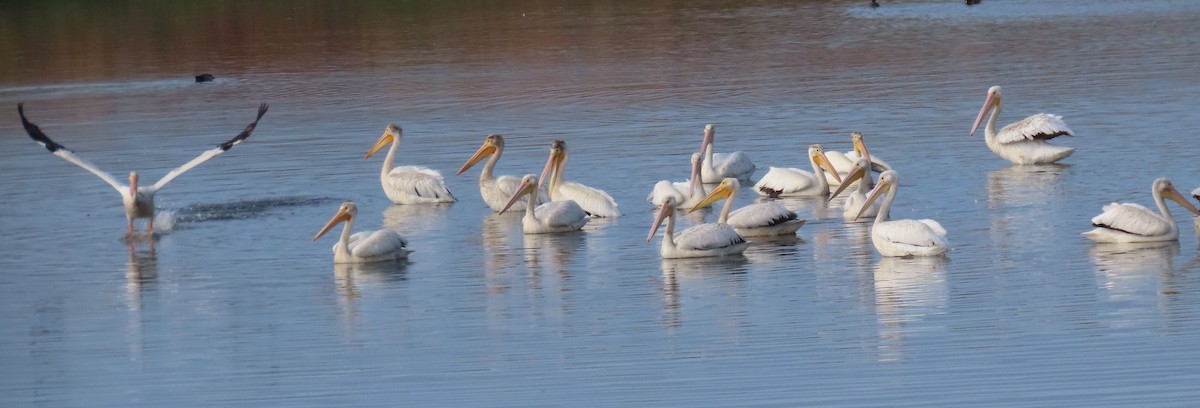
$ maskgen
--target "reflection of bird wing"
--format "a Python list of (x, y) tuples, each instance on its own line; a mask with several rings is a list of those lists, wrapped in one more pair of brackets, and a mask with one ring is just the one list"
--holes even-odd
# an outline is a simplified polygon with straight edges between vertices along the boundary
[(738, 228), (759, 228), (777, 225), (792, 220), (797, 219), (797, 214), (787, 209), (776, 201), (769, 202), (750, 204), (730, 213), (728, 220), (728, 224)]
[(815, 187), (817, 183), (813, 173), (797, 168), (790, 168), (770, 167), (768, 172), (754, 185), (755, 189), (761, 194), (770, 195), (787, 194), (806, 190)]
[(616, 202), (609, 194), (601, 190), (578, 183), (568, 181), (558, 185), (557, 197), (552, 197), (558, 200), (572, 200), (588, 214), (600, 217), (616, 217), (621, 215)]
[(575, 201), (569, 200), (564, 201), (553, 201), (542, 204), (535, 208), (535, 216), (542, 222), (550, 226), (575, 226), (580, 227), (588, 221), (588, 215)]
[(945, 231), (936, 221), (904, 219), (875, 223), (873, 227), (874, 233), (881, 236), (889, 242), (919, 247), (925, 247), (948, 246), (945, 236)]
[(1092, 224), (1097, 227), (1120, 231), (1135, 235), (1150, 236), (1164, 235), (1170, 232), (1171, 222), (1141, 205), (1132, 203), (1113, 203), (1103, 207), (1103, 212), (1092, 219)]
[(1072, 131), (1063, 121), (1061, 116), (1043, 113), (1039, 113), (1005, 126), (998, 134), (997, 140), (1002, 143), (1009, 143), (1033, 140), (1047, 140), (1064, 135), (1072, 135)]
[(435, 170), (418, 166), (400, 166), (392, 169), (389, 173), (387, 181), (394, 190), (403, 194), (409, 194), (424, 198), (455, 200), (445, 183), (444, 177)]
[(408, 246), (408, 242), (397, 233), (391, 230), (384, 229), (372, 232), (360, 232), (352, 235), (350, 239), (349, 249), (351, 254), (360, 258), (368, 258), (381, 256), (391, 254), (404, 249)]
[(732, 226), (725, 224), (708, 223), (694, 226), (679, 233), (674, 236), (674, 240), (678, 248), (686, 250), (708, 250), (731, 247), (741, 244), (746, 242), (744, 238), (738, 234)]

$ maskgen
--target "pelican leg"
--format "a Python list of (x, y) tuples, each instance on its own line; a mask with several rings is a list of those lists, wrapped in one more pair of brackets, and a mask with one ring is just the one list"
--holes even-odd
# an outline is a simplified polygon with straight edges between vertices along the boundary
[(132, 219), (129, 219), (128, 224), (129, 237), (132, 239), (134, 235), (134, 225)]
[(148, 232), (149, 236), (153, 241), (154, 229), (154, 219), (152, 215), (149, 220), (148, 227)]

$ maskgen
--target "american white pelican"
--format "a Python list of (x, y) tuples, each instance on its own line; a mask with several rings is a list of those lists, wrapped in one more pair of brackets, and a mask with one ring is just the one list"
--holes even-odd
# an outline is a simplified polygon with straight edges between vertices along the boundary
[[(522, 220), (524, 234), (531, 234), (569, 232), (580, 230), (589, 220), (587, 213), (574, 201), (569, 200), (565, 201), (552, 201), (536, 206), (530, 204), (525, 206), (526, 213)], [(537, 195), (537, 175), (529, 174), (524, 177), (513, 195), (501, 209), (500, 214), (504, 213), (524, 196), (530, 196), (527, 201), (532, 200)]]
[(620, 217), (621, 213), (615, 200), (607, 192), (572, 181), (563, 181), (564, 168), (568, 158), (567, 147), (564, 140), (555, 140), (551, 146), (549, 158), (539, 179), (539, 187), (547, 182), (547, 176), (549, 176), (549, 181), (547, 185), (547, 191), (551, 201), (574, 201), (588, 214), (595, 217)]
[(153, 236), (153, 227), (155, 206), (154, 201), (155, 194), (172, 180), (191, 169), (206, 161), (223, 153), (248, 138), (255, 128), (258, 122), (268, 110), (268, 104), (261, 104), (255, 121), (248, 125), (236, 136), (212, 149), (206, 151), (190, 161), (172, 170), (151, 186), (138, 186), (138, 173), (130, 172), (128, 186), (122, 184), (112, 175), (100, 169), (93, 164), (75, 155), (75, 153), (64, 146), (55, 142), (42, 132), (37, 125), (27, 120), (23, 112), (23, 103), (18, 103), (18, 110), (23, 126), (30, 137), (52, 153), (96, 175), (116, 189), (122, 196), (129, 229), (129, 234), (132, 238), (134, 230), (133, 223), (136, 218), (149, 218), (148, 229), (149, 236)]
[(410, 252), (407, 241), (397, 233), (389, 229), (383, 229), (369, 232), (365, 231), (351, 234), (354, 222), (354, 218), (358, 212), (357, 207), (353, 202), (347, 201), (340, 206), (339, 210), (325, 226), (311, 239), (315, 241), (339, 223), (346, 223), (338, 241), (333, 247), (334, 263), (367, 263), (393, 261), (407, 258)]
[(829, 194), (829, 185), (824, 176), (826, 171), (833, 173), (840, 184), (841, 180), (825, 155), (820, 145), (814, 144), (809, 146), (808, 153), (813, 172), (809, 172), (798, 168), (790, 168), (770, 167), (768, 173), (753, 186), (759, 194), (771, 197), (792, 196), (813, 196)]
[(426, 167), (416, 166), (402, 166), (393, 168), (395, 156), (402, 137), (402, 130), (398, 125), (389, 124), (382, 135), (375, 144), (366, 154), (364, 159), (368, 159), (387, 145), (391, 146), (384, 160), (380, 175), (380, 179), (385, 193), (392, 202), (400, 204), (448, 203), (457, 201), (446, 185), (443, 176), (437, 171)]
[[(520, 178), (506, 175), (497, 177), (493, 176), (493, 169), (503, 153), (504, 145), (504, 137), (498, 134), (493, 134), (488, 136), (483, 144), (477, 151), (460, 169), (455, 175), (459, 175), (486, 157), (490, 157), (480, 174), (479, 182), (481, 195), (486, 204), (495, 211), (499, 212), (503, 209), (508, 199), (517, 191), (517, 187), (520, 183)], [(512, 210), (525, 210), (525, 201), (514, 203)], [(538, 204), (546, 201), (544, 197), (539, 193), (536, 200)]]
[(716, 183), (727, 177), (732, 177), (747, 181), (755, 171), (756, 167), (745, 152), (738, 151), (731, 153), (713, 153), (713, 141), (715, 133), (714, 125), (708, 124), (705, 128), (702, 142), (699, 153), (703, 155), (701, 174), (704, 183)]
[(1135, 203), (1112, 203), (1103, 207), (1103, 212), (1092, 219), (1092, 223), (1096, 228), (1082, 234), (1097, 242), (1119, 242), (1123, 243), (1140, 242), (1172, 241), (1178, 239), (1178, 228), (1164, 200), (1168, 198), (1176, 202), (1196, 215), (1200, 215), (1200, 211), (1178, 192), (1167, 178), (1159, 178), (1152, 183), (1152, 196), (1161, 214), (1156, 214), (1145, 207)]
[(774, 201), (750, 204), (730, 213), (740, 186), (739, 181), (735, 178), (726, 178), (711, 192), (698, 203), (693, 206), (690, 211), (694, 211), (722, 199), (726, 200), (717, 222), (719, 224), (728, 224), (734, 227), (737, 233), (744, 237), (775, 236), (793, 234), (807, 221), (798, 218), (797, 214), (789, 210), (782, 205)]
[(646, 241), (647, 243), (653, 238), (664, 219), (668, 222), (663, 238), (660, 251), (661, 257), (665, 259), (680, 258), (691, 258), (736, 255), (743, 253), (750, 244), (728, 224), (715, 223), (699, 224), (685, 230), (677, 234), (674, 233), (676, 206), (673, 197), (668, 197), (661, 207)]
[(688, 181), (678, 182), (671, 182), (667, 180), (662, 180), (656, 183), (646, 200), (658, 207), (665, 202), (667, 197), (673, 197), (678, 208), (685, 208), (693, 206), (697, 203), (706, 195), (704, 183), (698, 182), (700, 169), (701, 157), (701, 153), (693, 153), (691, 159), (692, 168)]
[[(1192, 191), (1192, 195), (1196, 200), (1200, 201), (1200, 188), (1196, 188), (1198, 189)], [(1195, 225), (1197, 229), (1200, 229), (1200, 217), (1194, 217), (1193, 220)]]
[(872, 243), (882, 256), (932, 256), (941, 255), (950, 250), (946, 237), (947, 231), (936, 221), (929, 219), (916, 220), (906, 219), (888, 221), (890, 208), (895, 198), (898, 187), (898, 174), (892, 169), (881, 174), (877, 184), (867, 199), (864, 209), (867, 208), (883, 194), (887, 195), (879, 209), (874, 223), (871, 228)]
[[(877, 201), (865, 206), (867, 194), (874, 184), (868, 170), (870, 165), (866, 157), (858, 157), (853, 169), (835, 192), (831, 194), (829, 200), (831, 201), (841, 193), (852, 185), (857, 185), (856, 189), (847, 196), (843, 204), (843, 218), (853, 220), (862, 216), (871, 217), (877, 215), (881, 203)], [(863, 180), (855, 184), (859, 179)]]
[(988, 147), (999, 156), (1015, 164), (1044, 164), (1053, 163), (1069, 156), (1074, 152), (1075, 148), (1050, 145), (1047, 141), (1059, 136), (1073, 134), (1072, 130), (1063, 122), (1061, 116), (1043, 113), (1039, 113), (1008, 125), (998, 132), (994, 128), (1002, 107), (1001, 87), (993, 86), (988, 90), (985, 102), (972, 126), (970, 135), (974, 135), (982, 120), (989, 110), (993, 111), (985, 128), (985, 140)]
[(826, 156), (829, 160), (831, 165), (840, 177), (836, 179), (832, 173), (825, 173), (827, 182), (831, 185), (837, 185), (852, 171), (857, 158), (862, 157), (866, 157), (871, 163), (870, 171), (881, 172), (893, 169), (890, 165), (877, 157), (870, 155), (867, 149), (861, 133), (857, 132), (852, 132), (852, 140), (853, 150), (843, 153), (834, 151), (826, 152)]

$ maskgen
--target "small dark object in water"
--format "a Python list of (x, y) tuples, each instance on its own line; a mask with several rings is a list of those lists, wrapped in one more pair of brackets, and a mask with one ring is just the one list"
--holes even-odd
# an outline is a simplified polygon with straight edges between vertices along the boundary
[[(869, 6), (869, 7), (874, 8), (876, 8), (880, 6), (877, 2), (876, 0), (871, 0)], [(967, 0), (969, 1), (971, 0)]]
[(199, 83), (204, 82), (210, 82), (214, 80), (216, 78), (211, 74), (209, 74), (205, 73), (207, 74), (196, 75), (195, 78), (195, 82)]
[(965, 4), (969, 6), (971, 5), (975, 5), (981, 3), (982, 0), (965, 0)]

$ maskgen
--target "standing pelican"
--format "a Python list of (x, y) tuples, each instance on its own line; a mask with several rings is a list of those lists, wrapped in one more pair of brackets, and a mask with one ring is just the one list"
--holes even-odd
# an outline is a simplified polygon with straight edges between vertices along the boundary
[[(488, 136), (483, 144), (477, 151), (458, 171), (456, 175), (461, 174), (484, 158), (490, 156), (480, 175), (479, 182), (481, 195), (486, 204), (495, 211), (500, 212), (505, 206), (506, 200), (516, 192), (521, 180), (516, 177), (506, 175), (497, 177), (493, 176), (493, 169), (503, 153), (504, 145), (504, 137), (498, 134), (493, 134)], [(518, 202), (513, 205), (513, 210), (525, 210), (525, 202)], [(536, 201), (540, 203), (546, 200), (539, 194)]]
[(867, 193), (873, 186), (873, 180), (869, 173), (870, 164), (865, 157), (858, 157), (852, 170), (834, 193), (829, 197), (830, 202), (842, 192), (859, 180), (856, 189), (847, 196), (843, 204), (843, 218), (852, 220), (864, 216), (871, 217), (877, 215), (881, 203), (876, 201), (866, 206)]
[(1103, 212), (1092, 219), (1092, 223), (1096, 228), (1082, 234), (1097, 242), (1118, 242), (1122, 243), (1172, 241), (1178, 240), (1178, 228), (1164, 200), (1169, 198), (1195, 214), (1200, 215), (1200, 211), (1178, 192), (1167, 178), (1159, 178), (1152, 183), (1152, 195), (1160, 213), (1156, 214), (1145, 207), (1135, 203), (1112, 203), (1103, 207)]
[(863, 209), (866, 209), (883, 194), (887, 195), (879, 209), (871, 229), (872, 242), (882, 256), (932, 256), (941, 255), (950, 250), (946, 237), (947, 231), (936, 221), (929, 219), (916, 220), (906, 219), (888, 221), (889, 212), (898, 188), (898, 174), (892, 169), (881, 174), (877, 184), (867, 199)]
[(368, 159), (384, 147), (390, 144), (390, 148), (383, 163), (380, 176), (383, 189), (390, 200), (398, 204), (448, 203), (457, 201), (446, 185), (443, 176), (437, 171), (426, 167), (414, 166), (393, 167), (395, 155), (402, 137), (402, 129), (397, 125), (389, 123), (384, 133), (366, 154), (364, 159)]
[(206, 151), (190, 161), (172, 170), (150, 187), (138, 186), (138, 173), (130, 172), (128, 186), (122, 184), (112, 175), (100, 169), (93, 164), (79, 157), (72, 151), (50, 139), (37, 125), (27, 120), (23, 112), (23, 103), (18, 103), (18, 110), (23, 126), (30, 137), (53, 154), (81, 167), (96, 175), (116, 189), (122, 196), (129, 229), (129, 234), (132, 238), (134, 231), (134, 218), (149, 218), (148, 233), (153, 236), (154, 199), (156, 192), (177, 177), (204, 162), (223, 153), (248, 138), (255, 128), (258, 122), (268, 110), (268, 105), (264, 103), (260, 105), (255, 121), (248, 125), (236, 136), (212, 149)]
[(809, 172), (798, 168), (790, 168), (770, 167), (768, 173), (753, 186), (759, 194), (771, 197), (790, 196), (823, 196), (829, 194), (829, 185), (825, 177), (825, 171), (829, 171), (840, 184), (841, 180), (825, 155), (820, 145), (814, 144), (809, 146), (808, 153), (813, 172)]
[(358, 212), (356, 204), (348, 200), (340, 206), (339, 210), (325, 226), (311, 239), (315, 241), (339, 223), (345, 223), (342, 233), (338, 242), (333, 246), (334, 262), (338, 264), (353, 263), (367, 263), (393, 261), (406, 258), (410, 252), (407, 241), (397, 233), (389, 229), (383, 229), (369, 232), (365, 231), (351, 234), (354, 222), (354, 218)]
[(973, 136), (988, 111), (992, 112), (985, 129), (985, 140), (988, 146), (994, 153), (1015, 164), (1044, 164), (1053, 163), (1069, 156), (1074, 152), (1075, 148), (1050, 145), (1047, 141), (1056, 137), (1064, 135), (1070, 136), (1073, 132), (1062, 120), (1061, 116), (1043, 113), (1039, 113), (1008, 125), (996, 133), (995, 125), (1002, 108), (1001, 86), (993, 86), (988, 90), (985, 102), (972, 126), (970, 134)]
[(728, 224), (715, 223), (699, 224), (677, 234), (674, 233), (676, 205), (673, 197), (668, 197), (661, 207), (652, 228), (646, 239), (647, 243), (653, 238), (664, 219), (668, 220), (662, 241), (660, 252), (662, 259), (707, 257), (737, 255), (743, 253), (750, 244)]
[(702, 143), (699, 151), (703, 156), (701, 171), (703, 183), (716, 183), (725, 178), (732, 177), (747, 181), (754, 172), (756, 167), (745, 152), (738, 151), (731, 153), (713, 153), (713, 141), (715, 133), (715, 126), (709, 123), (705, 128)]
[(733, 226), (738, 234), (744, 237), (761, 236), (773, 236), (793, 234), (807, 221), (799, 218), (796, 213), (787, 209), (775, 201), (751, 204), (730, 212), (741, 184), (736, 178), (726, 178), (710, 193), (692, 207), (690, 212), (708, 206), (718, 200), (725, 199), (726, 201), (719, 216), (718, 224), (728, 224)]
[(563, 181), (563, 169), (568, 159), (567, 147), (564, 140), (555, 140), (551, 146), (550, 155), (539, 181), (539, 187), (545, 183), (549, 174), (548, 195), (552, 201), (575, 201), (587, 214), (597, 217), (617, 217), (622, 216), (614, 199), (604, 191), (571, 181)]
[(646, 199), (657, 207), (665, 203), (667, 197), (673, 197), (678, 208), (683, 208), (690, 207), (697, 204), (706, 194), (703, 183), (698, 182), (700, 169), (701, 158), (701, 154), (697, 152), (692, 154), (691, 160), (692, 168), (688, 181), (678, 182), (671, 182), (667, 180), (661, 180), (655, 184), (651, 192)]
[[(525, 206), (526, 213), (522, 220), (524, 234), (531, 234), (569, 232), (580, 230), (589, 220), (588, 214), (573, 200), (552, 201), (536, 206), (530, 203)], [(533, 200), (537, 193), (537, 175), (529, 174), (524, 177), (513, 195), (501, 209), (500, 214), (504, 213), (524, 196), (530, 196), (527, 201)]]
[(861, 133), (857, 132), (852, 132), (852, 141), (853, 149), (845, 153), (835, 152), (837, 151), (826, 152), (826, 155), (839, 178), (835, 178), (833, 173), (826, 173), (825, 176), (830, 185), (840, 184), (842, 180), (852, 171), (857, 158), (864, 157), (870, 161), (871, 165), (870, 170), (877, 172), (882, 172), (893, 168), (882, 160), (869, 154)]

